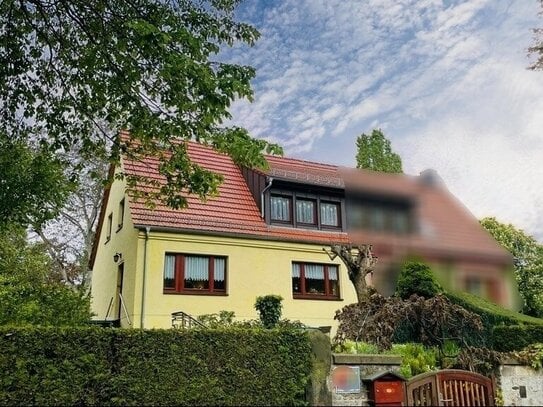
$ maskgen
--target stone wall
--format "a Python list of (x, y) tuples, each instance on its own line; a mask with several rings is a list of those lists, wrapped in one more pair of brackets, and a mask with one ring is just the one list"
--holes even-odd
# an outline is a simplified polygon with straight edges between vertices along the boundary
[[(401, 360), (401, 356), (381, 355), (362, 355), (332, 354), (332, 360), (331, 373), (327, 380), (327, 386), (332, 396), (332, 406), (369, 406), (368, 384), (364, 379), (382, 372), (396, 372), (399, 376), (399, 371)], [(332, 381), (332, 374), (335, 368), (342, 366), (354, 367), (359, 366), (360, 372), (360, 391), (351, 393), (341, 393), (336, 390)]]
[(507, 406), (543, 406), (543, 369), (536, 370), (521, 364), (514, 360), (508, 360), (500, 367), (501, 381), (501, 387), (504, 405)]

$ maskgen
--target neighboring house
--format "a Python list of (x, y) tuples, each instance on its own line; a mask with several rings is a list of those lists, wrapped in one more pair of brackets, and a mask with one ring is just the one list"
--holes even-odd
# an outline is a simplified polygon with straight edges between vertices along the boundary
[[(514, 304), (515, 292), (511, 279), (512, 258), (479, 225), (476, 219), (445, 189), (435, 174), (425, 173), (418, 177), (344, 169), (335, 166), (279, 157), (267, 157), (271, 168), (266, 172), (237, 167), (229, 157), (197, 143), (187, 143), (189, 155), (193, 161), (225, 177), (218, 196), (203, 202), (189, 196), (187, 209), (175, 210), (159, 205), (151, 209), (127, 195), (123, 181), (116, 180), (105, 192), (95, 243), (91, 257), (92, 279), (92, 309), (98, 319), (120, 320), (122, 326), (153, 328), (170, 328), (172, 312), (182, 311), (193, 316), (218, 312), (222, 310), (234, 311), (238, 319), (258, 318), (253, 304), (258, 295), (278, 294), (283, 297), (283, 317), (313, 326), (334, 326), (334, 312), (357, 299), (345, 267), (337, 257), (333, 262), (323, 250), (334, 243), (372, 243), (379, 260), (373, 279), (376, 287), (385, 294), (393, 293), (397, 272), (408, 255), (418, 254), (434, 265), (439, 277), (452, 288), (474, 292), (510, 307)], [(129, 174), (158, 176), (156, 158), (140, 162), (123, 160), (121, 170)]]

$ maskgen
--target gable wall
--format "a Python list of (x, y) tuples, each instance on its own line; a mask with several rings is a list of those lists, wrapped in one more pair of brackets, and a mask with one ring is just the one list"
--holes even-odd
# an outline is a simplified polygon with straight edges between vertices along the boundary
[[(134, 295), (136, 282), (134, 273), (136, 268), (137, 242), (138, 231), (134, 227), (130, 214), (128, 198), (125, 194), (126, 184), (122, 181), (117, 180), (111, 185), (104, 213), (103, 222), (97, 242), (96, 255), (92, 272), (91, 299), (91, 309), (95, 315), (95, 319), (104, 320), (107, 316), (108, 320), (117, 319), (119, 307), (117, 288), (118, 269), (120, 264), (124, 264), (124, 275), (122, 287), (122, 293), (129, 316), (127, 319), (125, 312), (121, 311), (121, 326), (129, 326), (128, 321), (133, 322)], [(119, 216), (119, 203), (125, 197), (125, 206), (123, 224), (122, 228), (118, 230)], [(112, 227), (110, 240), (106, 242), (108, 217), (110, 213), (113, 217)], [(116, 263), (112, 260), (115, 253), (122, 253), (122, 259)], [(114, 298), (108, 315), (107, 313), (109, 305), (112, 298)]]

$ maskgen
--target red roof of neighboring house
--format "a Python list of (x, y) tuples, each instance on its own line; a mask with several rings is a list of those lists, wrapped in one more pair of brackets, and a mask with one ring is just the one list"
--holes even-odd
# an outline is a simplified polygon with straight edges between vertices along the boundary
[[(393, 243), (430, 252), (450, 253), (455, 256), (469, 254), (490, 257), (502, 262), (511, 262), (511, 256), (479, 226), (477, 221), (455, 197), (444, 187), (427, 185), (418, 177), (341, 168), (336, 166), (274, 156), (267, 157), (270, 167), (265, 174), (276, 179), (340, 189), (353, 188), (380, 196), (393, 195), (416, 202), (416, 216), (419, 221), (420, 232), (409, 236), (397, 236), (369, 231), (359, 231), (347, 233), (268, 225), (264, 220), (239, 167), (227, 155), (218, 153), (210, 148), (190, 141), (187, 146), (191, 160), (205, 168), (223, 175), (224, 181), (219, 188), (219, 195), (202, 202), (196, 197), (188, 195), (188, 209), (176, 210), (159, 204), (152, 210), (140, 202), (130, 198), (130, 208), (134, 224), (139, 227), (146, 226), (191, 232), (251, 237), (265, 239), (327, 244), (333, 243), (364, 242), (387, 245)], [(157, 169), (157, 159), (148, 158), (141, 162), (124, 160), (124, 169), (127, 174), (145, 175), (162, 180)]]

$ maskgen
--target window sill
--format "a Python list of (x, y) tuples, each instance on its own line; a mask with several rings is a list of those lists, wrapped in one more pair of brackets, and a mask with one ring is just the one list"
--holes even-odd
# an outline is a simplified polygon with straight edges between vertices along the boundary
[(163, 294), (170, 295), (193, 295), (214, 296), (228, 296), (228, 293), (224, 292), (210, 292), (206, 290), (191, 290), (177, 291), (163, 290)]
[(293, 294), (293, 299), (314, 300), (335, 301), (343, 301), (343, 299), (339, 297), (335, 297), (322, 295), (316, 295), (304, 294), (306, 295), (300, 294)]

